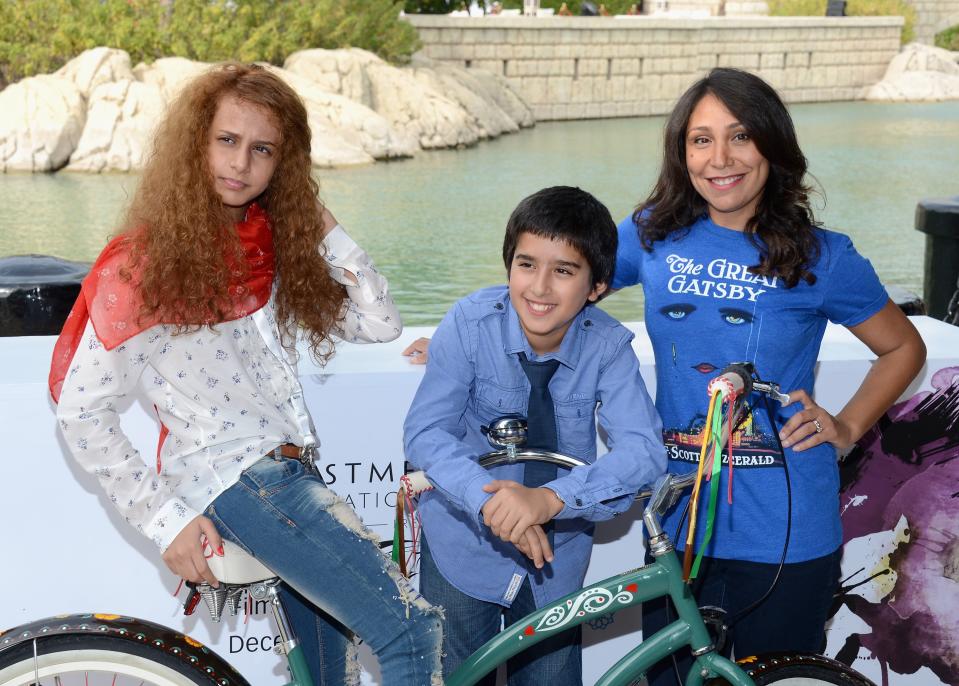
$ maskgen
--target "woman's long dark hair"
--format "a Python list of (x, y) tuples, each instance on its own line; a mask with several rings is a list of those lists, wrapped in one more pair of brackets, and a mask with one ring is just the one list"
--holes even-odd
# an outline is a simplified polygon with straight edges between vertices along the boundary
[(811, 285), (816, 280), (810, 269), (819, 257), (820, 247), (815, 233), (816, 223), (808, 198), (811, 188), (803, 183), (807, 172), (807, 161), (799, 146), (791, 117), (776, 91), (758, 76), (737, 69), (716, 68), (688, 89), (676, 104), (666, 124), (664, 135), (664, 155), (660, 174), (652, 193), (635, 211), (633, 218), (639, 228), (642, 245), (647, 250), (673, 232), (685, 230), (708, 210), (707, 203), (692, 186), (686, 163), (686, 135), (691, 114), (702, 98), (709, 94), (718, 98), (743, 126), (769, 165), (769, 175), (754, 216), (746, 223), (745, 232), (760, 252), (760, 263), (750, 268), (753, 273), (765, 276), (778, 276), (790, 289), (803, 279)]

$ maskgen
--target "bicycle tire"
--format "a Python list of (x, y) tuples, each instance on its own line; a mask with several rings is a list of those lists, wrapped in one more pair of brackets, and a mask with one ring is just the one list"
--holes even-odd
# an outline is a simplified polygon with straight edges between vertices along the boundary
[(796, 654), (794, 655), (772, 655), (755, 658), (748, 658), (738, 661), (739, 666), (745, 670), (757, 686), (876, 686), (869, 679), (844, 664), (821, 655), (813, 654)]
[(38, 622), (4, 633), (0, 646), (0, 686), (32, 686), (37, 683), (34, 673), (39, 672), (41, 685), (74, 686), (161, 686), (250, 686), (237, 672), (214, 653), (197, 641), (159, 625), (131, 618), (100, 619), (90, 614)]

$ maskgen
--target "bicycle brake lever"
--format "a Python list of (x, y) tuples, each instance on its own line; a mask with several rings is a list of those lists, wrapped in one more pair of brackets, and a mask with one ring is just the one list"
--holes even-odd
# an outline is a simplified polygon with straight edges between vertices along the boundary
[(770, 397), (777, 401), (784, 406), (790, 404), (791, 400), (789, 395), (781, 392), (778, 384), (769, 382), (765, 382), (754, 380), (753, 385), (754, 390), (765, 393)]

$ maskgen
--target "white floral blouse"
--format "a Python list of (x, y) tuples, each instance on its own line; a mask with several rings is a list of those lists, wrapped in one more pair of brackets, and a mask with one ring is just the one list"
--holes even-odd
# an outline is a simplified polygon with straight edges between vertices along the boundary
[[(317, 441), (296, 373), (296, 360), (280, 345), (273, 297), (262, 309), (246, 317), (178, 336), (165, 324), (149, 328), (108, 352), (88, 324), (65, 381), (56, 413), (68, 447), (84, 469), (96, 475), (112, 501), (124, 518), (165, 550), (179, 532), (215, 498), (238, 480), (242, 471), (279, 444), (315, 445)], [(403, 326), (384, 277), (376, 271), (368, 256), (338, 224), (323, 241), (332, 277), (345, 286), (349, 296), (339, 336), (352, 342), (383, 342), (397, 338)], [(125, 404), (124, 397), (135, 392), (148, 408), (155, 411), (164, 429), (156, 455), (140, 455), (121, 430), (119, 412)], [(343, 273), (344, 269), (355, 275), (357, 284)]]

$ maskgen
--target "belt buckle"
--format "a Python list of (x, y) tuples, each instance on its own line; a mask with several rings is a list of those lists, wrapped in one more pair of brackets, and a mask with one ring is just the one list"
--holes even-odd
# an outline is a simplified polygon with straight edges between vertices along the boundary
[(300, 451), (299, 461), (310, 471), (318, 474), (318, 470), (315, 463), (315, 457), (317, 452), (315, 444), (309, 444), (302, 447)]

